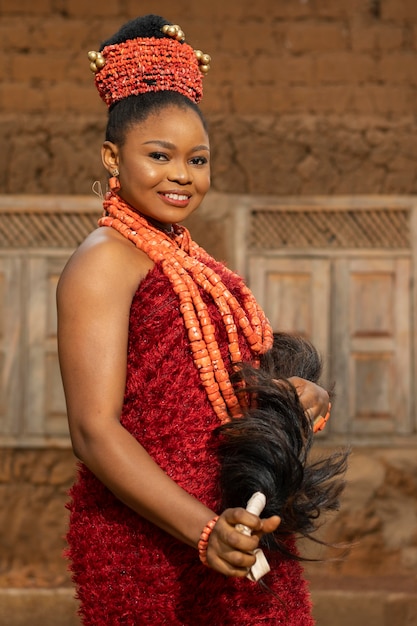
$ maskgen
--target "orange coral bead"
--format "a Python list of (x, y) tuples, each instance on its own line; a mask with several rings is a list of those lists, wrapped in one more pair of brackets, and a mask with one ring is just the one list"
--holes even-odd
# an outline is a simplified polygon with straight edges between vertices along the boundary
[(215, 377), (218, 382), (221, 383), (221, 382), (226, 380), (230, 382), (230, 379), (228, 374), (227, 371), (223, 370), (219, 370), (215, 371)]
[(197, 341), (202, 339), (202, 334), (200, 330), (197, 327), (193, 326), (192, 327), (188, 329), (188, 336), (191, 342)]
[(208, 384), (207, 385), (208, 381), (203, 381), (203, 385), (204, 385), (206, 389), (206, 393), (209, 395), (217, 392), (218, 394), (219, 388), (217, 384), (217, 383)]
[(201, 372), (201, 369), (200, 371), (200, 377), (202, 381), (206, 381), (208, 380), (212, 381), (213, 379), (213, 372), (211, 371), (205, 372)]

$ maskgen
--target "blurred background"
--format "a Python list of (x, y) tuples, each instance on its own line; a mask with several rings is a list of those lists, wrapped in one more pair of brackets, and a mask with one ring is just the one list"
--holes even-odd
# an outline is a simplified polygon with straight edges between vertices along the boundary
[(113, 0), (93, 3), (82, 0), (0, 0), (0, 501), (0, 626), (76, 626), (75, 601), (63, 554), (66, 523), (66, 493), (77, 471), (69, 440), (56, 351), (55, 287), (66, 260), (101, 215), (100, 201), (91, 189), (95, 180), (107, 184), (100, 157), (107, 110), (97, 95), (87, 55), (129, 19), (155, 12), (182, 26), (189, 44), (213, 56), (201, 107), (209, 123), (212, 152), (212, 191), (188, 225), (197, 241), (246, 277), (276, 330), (297, 331), (314, 341), (324, 355), (324, 385), (335, 385), (336, 397), (331, 421), (316, 442), (314, 455), (319, 456), (348, 445), (353, 448), (341, 510), (326, 521), (318, 536), (328, 542), (348, 544), (348, 549), (301, 546), (304, 555), (325, 560), (306, 564), (318, 626), (412, 626), (417, 624), (417, 350), (415, 328), (417, 260), (417, 3), (413, 0), (213, 0), (209, 2)]

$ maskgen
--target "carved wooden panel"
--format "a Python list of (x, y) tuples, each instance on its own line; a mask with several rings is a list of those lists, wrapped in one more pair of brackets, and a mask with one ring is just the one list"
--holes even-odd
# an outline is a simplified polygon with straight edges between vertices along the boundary
[(15, 256), (7, 256), (0, 255), (0, 392), (0, 434), (11, 436), (18, 434), (21, 411), (21, 402), (23, 394), (23, 382), (21, 378), (20, 361), (22, 342), (22, 328), (23, 324), (21, 300), (22, 296), (21, 273), (20, 259)]
[(249, 261), (249, 284), (255, 296), (262, 305), (274, 330), (295, 332), (304, 336), (312, 341), (322, 354), (324, 363), (324, 377), (326, 378), (327, 367), (330, 291), (330, 264), (328, 259), (316, 258), (285, 258), (253, 256)]
[(250, 225), (248, 233), (248, 246), (252, 249), (272, 250), (288, 248), (330, 249), (410, 249), (410, 208), (405, 206), (394, 206), (389, 202), (385, 205), (381, 200), (381, 206), (365, 206), (360, 204), (348, 207), (349, 201), (344, 206), (342, 201), (338, 207), (333, 206), (331, 201), (328, 197), (323, 204), (315, 206), (303, 206), (301, 198), (298, 205), (279, 204), (270, 206), (260, 206), (252, 208), (250, 212)]
[(407, 258), (380, 258), (336, 259), (335, 265), (333, 331), (333, 365), (335, 377), (338, 382), (335, 427), (342, 432), (374, 434), (411, 432), (411, 373), (412, 353), (410, 288), (411, 272), (411, 261)]
[(27, 265), (28, 291), (27, 295), (28, 317), (27, 358), (25, 366), (25, 375), (27, 383), (27, 400), (25, 406), (25, 434), (33, 436), (60, 436), (68, 434), (68, 430), (65, 403), (57, 356), (56, 317), (56, 304), (55, 300), (56, 286), (67, 257), (58, 256), (34, 256), (29, 259)]

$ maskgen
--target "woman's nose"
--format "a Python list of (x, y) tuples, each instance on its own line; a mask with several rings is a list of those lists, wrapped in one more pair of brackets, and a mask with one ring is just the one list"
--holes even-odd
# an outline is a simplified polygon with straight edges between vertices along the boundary
[(172, 167), (169, 174), (169, 178), (170, 180), (179, 182), (181, 184), (185, 184), (189, 183), (192, 179), (190, 169), (186, 163), (178, 161), (172, 161)]

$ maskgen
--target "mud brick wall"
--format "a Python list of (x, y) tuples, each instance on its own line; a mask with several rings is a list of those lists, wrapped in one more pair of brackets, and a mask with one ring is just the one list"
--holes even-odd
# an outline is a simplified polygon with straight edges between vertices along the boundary
[(182, 25), (190, 44), (212, 54), (212, 68), (205, 82), (205, 96), (202, 107), (210, 123), (213, 152), (213, 188), (219, 191), (282, 194), (415, 193), (417, 188), (417, 2), (410, 0), (236, 0), (200, 3), (184, 1), (110, 0), (95, 3), (78, 0), (3, 0), (0, 6), (0, 134), (4, 164), (0, 169), (0, 188), (7, 193), (89, 193), (92, 181), (104, 176), (98, 155), (107, 113), (94, 88), (86, 53), (125, 22), (139, 13), (157, 12)]
[(0, 510), (0, 587), (50, 587), (70, 584), (70, 579), (63, 556), (65, 545), (64, 539), (67, 523), (67, 515), (65, 507), (67, 500), (67, 492), (74, 479), (76, 468), (75, 460), (70, 450), (56, 450), (0, 449), (0, 499), (2, 503)]

